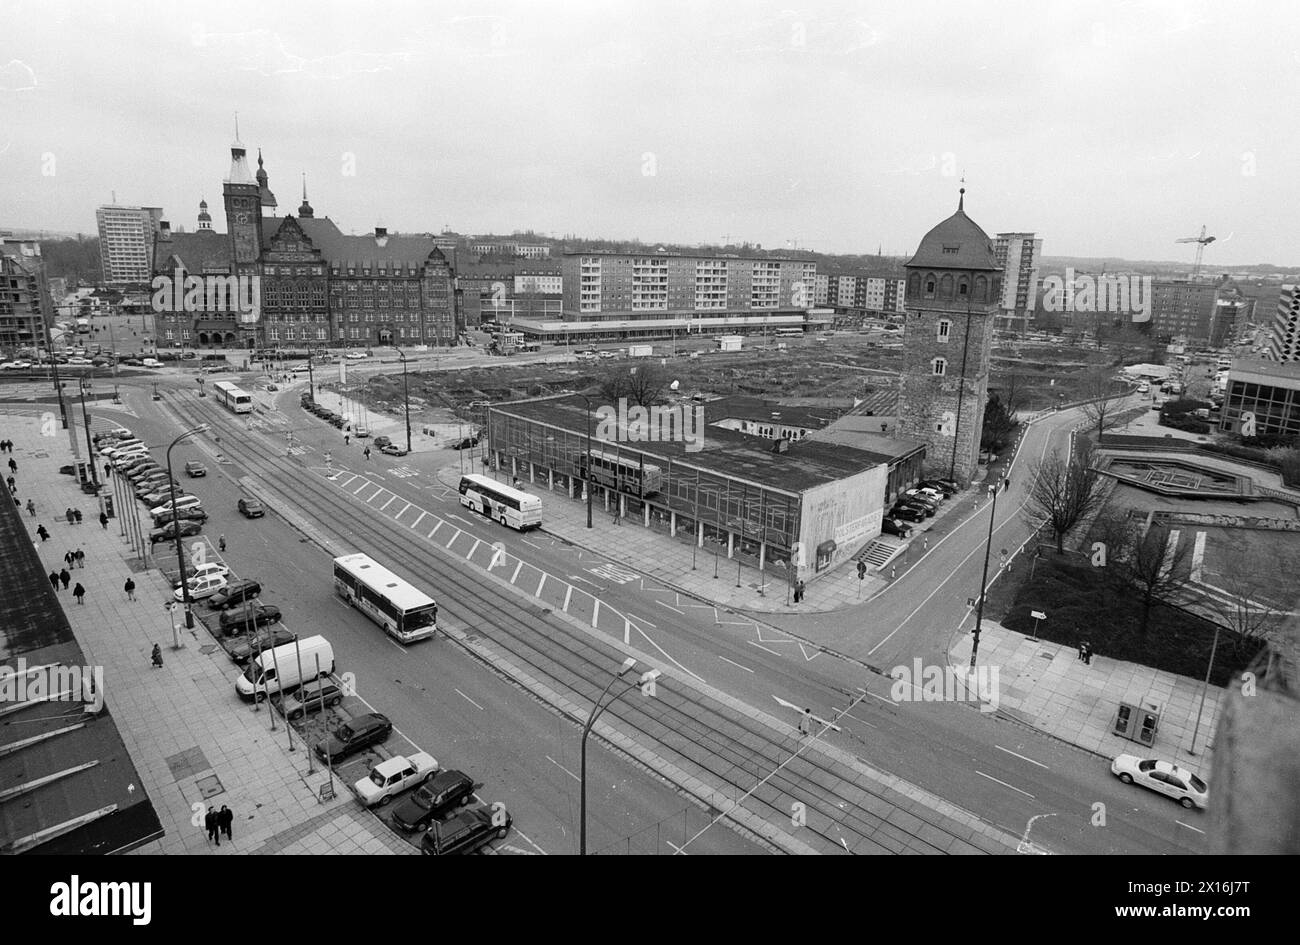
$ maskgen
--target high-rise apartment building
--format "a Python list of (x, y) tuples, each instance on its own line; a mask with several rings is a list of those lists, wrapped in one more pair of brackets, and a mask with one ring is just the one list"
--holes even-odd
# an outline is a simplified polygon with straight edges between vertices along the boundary
[(829, 276), (825, 303), (852, 315), (868, 316), (879, 315), (900, 315), (904, 313), (905, 281), (901, 274), (887, 273), (883, 274), (860, 273)]
[(46, 339), (46, 330), (50, 323), (50, 300), (43, 284), (43, 269), (40, 244), (34, 241), (5, 238), (0, 240), (0, 352), (9, 357), (16, 357), (18, 349), (37, 345)]
[(1269, 336), (1267, 342), (1267, 354), (1270, 359), (1280, 362), (1289, 362), (1300, 361), (1300, 285), (1287, 284), (1282, 286), (1274, 317), (1269, 329)]
[(1036, 307), (1039, 269), (1043, 241), (1035, 237), (1035, 233), (1014, 232), (998, 234), (994, 241), (995, 261), (1003, 269), (1002, 290), (998, 328), (1023, 330), (1032, 318)]
[(1212, 338), (1216, 304), (1219, 294), (1218, 287), (1211, 283), (1178, 280), (1174, 281), (1153, 281), (1151, 292), (1151, 332), (1157, 338), (1169, 339), (1180, 338), (1195, 342), (1209, 342)]
[(96, 210), (104, 282), (110, 285), (144, 285), (150, 281), (154, 241), (162, 220), (162, 208), (107, 205)]

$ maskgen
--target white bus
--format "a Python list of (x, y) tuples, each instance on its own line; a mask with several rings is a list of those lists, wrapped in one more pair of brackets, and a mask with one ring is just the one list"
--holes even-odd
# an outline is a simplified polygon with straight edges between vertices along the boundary
[(251, 395), (239, 388), (231, 382), (225, 381), (220, 381), (212, 384), (215, 397), (219, 403), (236, 413), (250, 413), (253, 409), (253, 400)]
[[(654, 495), (662, 490), (662, 470), (653, 464), (643, 464), (639, 458), (634, 459), (598, 450), (591, 450), (591, 481), (618, 492), (643, 497)], [(585, 470), (587, 465), (587, 457), (585, 451), (577, 457), (579, 468)]]
[(437, 605), (435, 601), (362, 553), (355, 553), (334, 559), (333, 567), (335, 590), (342, 598), (368, 616), (391, 636), (404, 644), (434, 636), (436, 632)]
[(775, 330), (775, 336), (786, 336), (805, 335), (805, 330), (801, 327), (780, 327)]
[(541, 498), (499, 483), (488, 477), (476, 474), (462, 475), (459, 487), (461, 505), (520, 531), (541, 526)]

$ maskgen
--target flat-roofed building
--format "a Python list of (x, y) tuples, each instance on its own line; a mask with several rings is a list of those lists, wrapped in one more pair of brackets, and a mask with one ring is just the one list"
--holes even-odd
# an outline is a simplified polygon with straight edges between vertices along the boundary
[(1221, 431), (1248, 437), (1294, 437), (1300, 434), (1300, 362), (1279, 363), (1262, 359), (1236, 359), (1229, 368), (1220, 422)]
[(1300, 285), (1287, 284), (1282, 286), (1272, 322), (1268, 327), (1267, 347), (1268, 355), (1273, 361), (1288, 362), (1300, 361)]
[(150, 281), (154, 239), (162, 221), (162, 208), (150, 207), (124, 206), (114, 204), (98, 207), (96, 213), (104, 283), (111, 285), (144, 285)]

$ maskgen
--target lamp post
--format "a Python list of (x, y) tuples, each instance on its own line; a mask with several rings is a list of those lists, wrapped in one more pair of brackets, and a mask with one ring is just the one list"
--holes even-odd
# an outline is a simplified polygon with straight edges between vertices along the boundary
[(81, 404), (83, 416), (83, 423), (87, 448), (87, 461), (90, 468), (92, 479), (98, 493), (100, 483), (94, 454), (90, 427), (86, 404), (86, 396), (89, 385), (87, 377), (82, 376), (78, 378), (81, 396)]
[(181, 527), (181, 519), (176, 513), (176, 485), (172, 473), (171, 451), (181, 441), (191, 436), (208, 431), (208, 425), (202, 424), (181, 434), (170, 443), (166, 452), (166, 461), (169, 483), (170, 502), (175, 546), (178, 562), (182, 593), (185, 609), (186, 625), (187, 629), (194, 629), (194, 619), (182, 544)]
[(586, 527), (589, 529), (593, 528), (593, 502), (591, 472), (592, 466), (591, 435), (591, 402), (587, 395), (579, 394), (586, 404), (586, 460), (584, 472), (584, 489), (586, 493)]
[[(580, 748), (581, 761), (580, 768), (580, 844), (579, 855), (586, 855), (587, 849), (587, 778), (586, 747), (589, 734), (595, 722), (605, 710), (620, 698), (636, 687), (636, 683), (631, 683), (606, 703), (602, 703), (612, 687), (636, 666), (636, 659), (628, 658), (620, 666), (596, 701), (582, 732)], [(648, 679), (657, 677), (659, 671), (652, 671), (642, 678)]]
[(980, 635), (982, 627), (982, 615), (984, 606), (985, 590), (987, 583), (987, 575), (996, 510), (997, 484), (987, 487), (992, 500), (981, 582), (977, 599), (977, 618), (969, 667), (975, 670)]
[(1203, 712), (1216, 653), (1221, 626), (1216, 621), (1211, 653), (1203, 686), (1189, 754), (1196, 755), (1196, 744)]
[(409, 392), (407, 366), (407, 359), (404, 353), (400, 349), (395, 348), (396, 353), (401, 360), (403, 367), (403, 378), (405, 413), (406, 437), (406, 448), (409, 455), (411, 448), (411, 431), (409, 401)]

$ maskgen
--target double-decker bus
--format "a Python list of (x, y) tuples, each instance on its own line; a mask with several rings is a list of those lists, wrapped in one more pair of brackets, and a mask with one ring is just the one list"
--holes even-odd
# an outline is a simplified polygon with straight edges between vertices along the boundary
[(476, 474), (462, 475), (459, 487), (461, 505), (520, 531), (538, 527), (541, 523), (541, 498), (497, 482), (488, 477)]
[[(662, 490), (662, 472), (659, 467), (651, 464), (644, 464), (639, 460), (597, 450), (591, 450), (591, 481), (616, 491), (641, 497), (653, 495)], [(587, 470), (587, 454), (583, 453), (578, 456), (579, 468)]]
[(434, 636), (436, 632), (437, 604), (433, 599), (401, 579), (365, 554), (355, 553), (334, 559), (333, 568), (335, 590), (343, 599), (369, 617), (395, 639), (405, 644)]
[(253, 409), (253, 400), (251, 395), (239, 388), (231, 382), (225, 381), (219, 381), (212, 385), (215, 396), (219, 403), (236, 413), (250, 413)]

